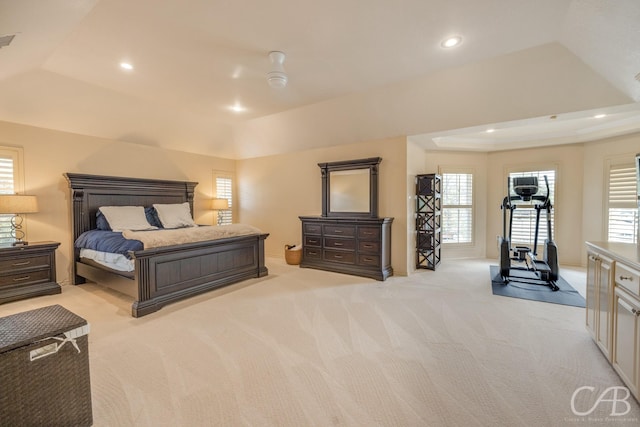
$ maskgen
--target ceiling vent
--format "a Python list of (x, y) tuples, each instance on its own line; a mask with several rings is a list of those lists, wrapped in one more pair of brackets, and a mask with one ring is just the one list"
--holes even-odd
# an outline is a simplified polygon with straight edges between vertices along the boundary
[(5, 36), (0, 36), (0, 48), (7, 46), (11, 43), (15, 36), (16, 35), (7, 35)]

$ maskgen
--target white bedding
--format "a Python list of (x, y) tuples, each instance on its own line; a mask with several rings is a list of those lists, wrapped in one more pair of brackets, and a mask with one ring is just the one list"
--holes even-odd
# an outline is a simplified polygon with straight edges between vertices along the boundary
[(125, 257), (124, 255), (97, 251), (90, 249), (84, 249), (80, 249), (80, 258), (84, 258), (89, 259), (97, 263), (118, 271), (126, 272), (130, 272), (134, 271), (135, 263), (134, 261)]
[(220, 239), (238, 236), (261, 234), (261, 230), (255, 227), (244, 224), (232, 224), (220, 226), (204, 226), (173, 229), (166, 229), (150, 231), (135, 231), (127, 230), (123, 231), (123, 236), (127, 239), (138, 240), (142, 242), (145, 249), (196, 242)]

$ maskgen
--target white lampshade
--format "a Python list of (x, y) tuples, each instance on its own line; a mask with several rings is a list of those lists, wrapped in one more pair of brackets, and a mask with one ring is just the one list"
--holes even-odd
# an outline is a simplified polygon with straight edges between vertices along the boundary
[(211, 209), (214, 210), (227, 210), (229, 207), (228, 200), (224, 198), (213, 198), (211, 202)]
[(38, 212), (37, 196), (23, 195), (19, 195), (15, 194), (11, 195), (2, 194), (0, 197), (0, 214), (16, 214), (33, 213)]

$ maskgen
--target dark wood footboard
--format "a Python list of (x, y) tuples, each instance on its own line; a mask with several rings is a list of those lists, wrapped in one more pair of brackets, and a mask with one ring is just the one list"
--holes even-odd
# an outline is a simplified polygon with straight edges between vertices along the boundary
[(136, 274), (135, 278), (139, 296), (132, 306), (132, 316), (139, 317), (151, 313), (170, 303), (217, 288), (248, 279), (265, 276), (269, 273), (264, 260), (264, 241), (268, 234), (230, 238), (193, 244), (167, 247), (135, 252)]

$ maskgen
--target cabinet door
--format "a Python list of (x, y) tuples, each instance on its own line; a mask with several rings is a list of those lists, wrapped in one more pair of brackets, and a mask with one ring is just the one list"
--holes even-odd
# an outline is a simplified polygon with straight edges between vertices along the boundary
[(612, 326), (611, 322), (613, 310), (612, 311), (613, 273), (613, 261), (601, 255), (599, 257), (599, 270), (597, 286), (596, 285), (597, 294), (596, 298), (597, 302), (596, 327), (597, 325), (597, 342), (608, 359), (611, 360), (610, 354), (611, 346), (611, 332)]
[(640, 302), (624, 293), (621, 289), (616, 288), (615, 294), (614, 317), (614, 347), (612, 364), (630, 390), (637, 396), (639, 387), (640, 341), (640, 332), (639, 328), (640, 322), (639, 316), (640, 312)]
[(596, 254), (589, 252), (588, 255), (587, 270), (586, 293), (586, 324), (587, 328), (595, 340), (596, 336), (596, 292), (597, 274), (599, 267), (599, 261)]

